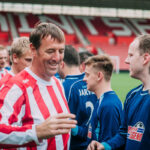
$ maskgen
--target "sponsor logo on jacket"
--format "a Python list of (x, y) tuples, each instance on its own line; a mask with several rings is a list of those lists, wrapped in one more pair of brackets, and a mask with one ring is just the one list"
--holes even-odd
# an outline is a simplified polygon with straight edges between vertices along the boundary
[(142, 122), (138, 122), (133, 126), (128, 126), (128, 132), (127, 137), (128, 139), (137, 141), (141, 142), (144, 132), (145, 128), (143, 123)]

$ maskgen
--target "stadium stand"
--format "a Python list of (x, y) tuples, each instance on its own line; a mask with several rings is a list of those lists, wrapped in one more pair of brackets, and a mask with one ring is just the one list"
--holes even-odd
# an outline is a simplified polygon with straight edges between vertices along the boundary
[(127, 55), (128, 45), (132, 41), (134, 37), (142, 33), (150, 33), (150, 19), (137, 19), (109, 17), (104, 17), (84, 16), (80, 16), (58, 15), (50, 15), (44, 14), (38, 15), (30, 13), (14, 13), (0, 12), (0, 43), (6, 46), (9, 46), (11, 42), (15, 37), (20, 36), (29, 36), (30, 32), (36, 23), (44, 21), (52, 22), (56, 24), (62, 28), (65, 33), (66, 39), (66, 44), (71, 44), (78, 48), (79, 51), (82, 48), (88, 49), (95, 54), (100, 53), (107, 53), (112, 56), (118, 56), (120, 61), (119, 68), (121, 70), (127, 70), (128, 66), (124, 62)]

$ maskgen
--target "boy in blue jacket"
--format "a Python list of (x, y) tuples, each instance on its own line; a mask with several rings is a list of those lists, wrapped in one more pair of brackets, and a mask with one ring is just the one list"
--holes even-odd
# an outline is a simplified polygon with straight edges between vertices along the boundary
[(122, 108), (122, 104), (115, 92), (112, 90), (111, 85), (111, 77), (113, 70), (113, 64), (109, 56), (105, 55), (96, 55), (98, 56), (93, 56), (88, 59), (85, 63), (85, 74), (84, 81), (86, 81), (87, 85), (87, 89), (95, 93), (99, 101), (96, 103), (95, 108), (93, 112), (92, 118), (89, 124), (89, 126), (87, 136), (89, 140), (94, 139), (100, 141), (98, 142), (102, 142), (111, 138), (118, 132), (121, 122)]

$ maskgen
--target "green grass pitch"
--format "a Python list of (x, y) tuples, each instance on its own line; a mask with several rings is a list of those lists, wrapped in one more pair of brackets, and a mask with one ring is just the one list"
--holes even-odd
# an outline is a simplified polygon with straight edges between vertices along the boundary
[(112, 85), (112, 89), (116, 92), (122, 102), (124, 102), (126, 96), (129, 91), (133, 88), (141, 84), (142, 83), (138, 80), (134, 79), (130, 77), (128, 72), (123, 72), (118, 74), (114, 73), (113, 73), (111, 81)]

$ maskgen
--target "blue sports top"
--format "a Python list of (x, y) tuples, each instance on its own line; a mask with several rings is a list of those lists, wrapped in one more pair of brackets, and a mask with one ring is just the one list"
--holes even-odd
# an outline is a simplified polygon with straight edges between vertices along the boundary
[[(119, 133), (116, 136), (104, 143), (104, 146), (109, 146), (112, 148), (110, 149), (115, 149), (123, 145), (125, 145), (125, 150), (134, 150), (132, 149), (139, 150), (150, 150), (150, 97), (149, 90), (147, 90), (143, 91), (143, 85), (141, 85), (133, 89), (128, 93), (124, 104), (123, 119), (123, 120), (121, 124)], [(106, 148), (105, 148), (106, 150), (108, 149)]]
[(73, 84), (74, 83), (78, 81), (78, 80), (82, 80), (84, 77), (85, 73), (83, 73), (79, 75), (67, 75), (62, 83), (63, 83), (64, 91), (65, 89), (65, 95), (68, 102), (68, 98), (70, 90)]
[[(94, 106), (97, 101), (97, 99), (96, 95), (92, 92), (88, 91), (87, 88), (86, 82), (83, 81), (83, 79), (81, 79), (72, 84), (69, 94), (68, 99), (68, 103), (71, 113), (75, 114), (76, 115), (76, 119), (78, 123), (78, 129), (76, 134), (72, 136), (71, 137), (71, 144), (70, 149), (73, 150), (86, 150), (87, 146), (88, 146), (89, 142), (87, 139), (87, 136), (84, 136), (85, 133), (82, 131), (82, 127), (83, 128), (87, 129), (88, 126), (94, 110)], [(81, 126), (81, 131), (80, 129)]]

